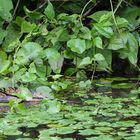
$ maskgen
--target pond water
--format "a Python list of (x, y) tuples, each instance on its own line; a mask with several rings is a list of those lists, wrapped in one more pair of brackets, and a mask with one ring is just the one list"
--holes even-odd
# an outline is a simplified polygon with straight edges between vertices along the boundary
[(119, 78), (111, 79), (101, 79), (93, 82), (92, 86), (88, 85), (82, 88), (78, 88), (78, 86), (66, 92), (59, 93), (56, 97), (60, 100), (44, 101), (37, 107), (29, 108), (21, 111), (17, 113), (10, 112), (5, 114), (0, 115), (0, 140), (103, 140), (140, 140), (140, 94), (139, 81), (136, 79), (131, 79)]

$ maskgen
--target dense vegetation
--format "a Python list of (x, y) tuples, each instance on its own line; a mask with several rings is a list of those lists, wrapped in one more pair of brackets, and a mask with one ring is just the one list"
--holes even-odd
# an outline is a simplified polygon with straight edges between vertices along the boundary
[[(1, 31), (0, 40), (1, 47), (0, 56), (1, 64), (0, 68), (1, 88), (14, 87), (18, 87), (22, 86), (35, 89), (39, 87), (48, 85), (49, 78), (57, 79), (62, 76), (77, 76), (84, 77), (89, 76), (93, 79), (96, 71), (105, 71), (109, 73), (116, 69), (123, 72), (123, 64), (126, 69), (136, 69), (138, 72), (138, 55), (139, 37), (140, 9), (130, 1), (127, 2), (122, 0), (117, 3), (117, 1), (104, 2), (91, 0), (90, 2), (84, 1), (79, 4), (79, 2), (54, 2), (55, 7), (49, 2), (42, 3), (44, 1), (28, 1), (22, 2), (19, 0), (18, 2), (9, 0), (1, 0), (0, 7), (1, 26), (0, 31)], [(102, 5), (100, 10), (100, 6)]]
[[(128, 117), (135, 117), (139, 116), (138, 107), (139, 109), (139, 97), (140, 89), (133, 89), (137, 84), (132, 85), (127, 83), (120, 83), (114, 84), (112, 79), (105, 81), (101, 81), (95, 80), (105, 76), (109, 77), (114, 76), (123, 76), (131, 78), (139, 75), (140, 55), (139, 49), (140, 41), (139, 33), (140, 29), (140, 4), (139, 0), (105, 0), (81, 0), (70, 1), (28, 0), (0, 0), (0, 86), (1, 92), (9, 96), (8, 89), (13, 97), (18, 97), (8, 103), (11, 109), (15, 114), (8, 115), (7, 118), (1, 119), (0, 133), (7, 135), (15, 134), (20, 135), (26, 130), (18, 131), (20, 127), (26, 129), (26, 127), (38, 127), (42, 129), (42, 124), (46, 124), (49, 129), (41, 131), (39, 136), (41, 140), (54, 140), (58, 138), (56, 134), (65, 135), (59, 139), (66, 138), (68, 134), (74, 133), (78, 139), (85, 140), (87, 136), (94, 135), (98, 135), (100, 140), (107, 134), (114, 136), (118, 135), (120, 140), (124, 137), (134, 139), (139, 137), (139, 123)], [(102, 91), (106, 86), (111, 89), (116, 88), (131, 88), (131, 93), (129, 96), (125, 95), (126, 98), (120, 98), (114, 99), (105, 92), (105, 97)], [(38, 96), (44, 99), (41, 105), (35, 109), (31, 108), (29, 114), (25, 111), (24, 101), (30, 101)], [(93, 88), (96, 90), (101, 87), (101, 96), (98, 91), (93, 94)], [(132, 135), (127, 134), (121, 130), (132, 131)], [(16, 124), (14, 128), (9, 125), (15, 120)], [(71, 99), (75, 101), (76, 105), (72, 106)], [(105, 119), (99, 124), (98, 122), (100, 118)], [(107, 135), (106, 140), (114, 139)], [(124, 104), (126, 104), (131, 106), (128, 110)], [(91, 129), (94, 124), (96, 126), (94, 131)], [(116, 81), (122, 82), (122, 78)], [(136, 124), (133, 130), (130, 128)], [(65, 127), (70, 124), (72, 127)], [(80, 106), (84, 106), (82, 111)], [(87, 139), (92, 140), (89, 136)], [(122, 114), (123, 110), (126, 113)], [(55, 113), (56, 118), (53, 117)], [(68, 101), (70, 99), (70, 105)], [(28, 125), (25, 125), (28, 121)], [(6, 125), (6, 129), (3, 127)], [(77, 135), (79, 133), (81, 137)], [(93, 123), (93, 118), (95, 119)]]

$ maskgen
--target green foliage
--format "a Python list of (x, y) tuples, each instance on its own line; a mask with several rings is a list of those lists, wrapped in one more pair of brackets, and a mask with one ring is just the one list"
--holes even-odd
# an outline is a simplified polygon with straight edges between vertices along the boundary
[(51, 20), (55, 18), (55, 12), (53, 6), (50, 1), (48, 1), (48, 5), (45, 10), (44, 13), (48, 18), (49, 19)]
[[(110, 92), (101, 92), (106, 88), (115, 90), (116, 88), (129, 90), (135, 85), (131, 83), (118, 83), (112, 84), (112, 79), (103, 80), (93, 83), (95, 72), (100, 71), (112, 72), (112, 63), (119, 58), (127, 62), (133, 66), (138, 67), (139, 35), (140, 11), (138, 7), (127, 6), (122, 2), (121, 8), (113, 3), (117, 8), (113, 11), (104, 10), (95, 12), (94, 7), (98, 10), (98, 1), (94, 0), (77, 2), (65, 2), (58, 5), (49, 1), (42, 5), (42, 1), (37, 1), (33, 0), (27, 1), (22, 1), (18, 4), (16, 0), (0, 0), (0, 85), (0, 89), (14, 88), (18, 90), (13, 95), (19, 98), (15, 101), (10, 101), (9, 105), (11, 109), (15, 113), (7, 115), (4, 119), (0, 117), (0, 134), (9, 135), (23, 135), (27, 139), (25, 136), (29, 135), (29, 130), (25, 135), (21, 131), (22, 128), (37, 128), (44, 123), (47, 130), (40, 129), (38, 133), (38, 139), (43, 140), (49, 139), (60, 140), (58, 139), (72, 140), (72, 138), (65, 138), (72, 134), (80, 136), (84, 139), (90, 140), (95, 139), (105, 139), (109, 140), (114, 139), (139, 139), (139, 125), (136, 117), (140, 116), (139, 109), (140, 104), (138, 96), (140, 92), (139, 88), (130, 92), (130, 98), (127, 93), (124, 98), (112, 98), (112, 96), (106, 96)], [(37, 93), (44, 99), (38, 108), (26, 110), (23, 101), (32, 101)], [(97, 87), (98, 93), (91, 92), (92, 83)], [(78, 83), (73, 86), (69, 79), (73, 80), (74, 75)], [(79, 103), (72, 105), (70, 98), (74, 99)], [(88, 72), (92, 73), (91, 80), (87, 79)], [(54, 98), (61, 97), (62, 102)], [(65, 96), (68, 89), (70, 96)], [(28, 10), (29, 7), (36, 10)], [(34, 1), (33, 8), (31, 6)], [(120, 94), (124, 95), (124, 91)], [(91, 16), (87, 14), (92, 13)]]
[[(58, 92), (67, 88), (69, 84), (65, 83), (60, 77), (67, 76), (76, 75), (77, 79), (82, 79), (82, 77), (87, 78), (85, 73), (90, 71), (93, 73), (92, 80), (96, 71), (103, 71), (112, 72), (112, 61), (114, 54), (118, 57), (127, 61), (132, 65), (137, 67), (139, 44), (139, 34), (135, 29), (139, 24), (139, 18), (132, 23), (134, 10), (136, 12), (134, 18), (139, 16), (138, 8), (125, 8), (117, 13), (114, 18), (112, 15), (112, 11), (97, 11), (87, 17), (90, 18), (90, 25), (83, 24), (88, 18), (81, 18), (85, 15), (74, 14), (70, 14), (58, 12), (56, 7), (49, 0), (46, 7), (44, 6), (40, 11), (40, 8), (32, 11), (26, 8), (29, 5), (24, 6), (24, 13), (23, 13), (12, 20), (12, 13), (13, 7), (14, 1), (6, 0), (8, 1), (1, 0), (0, 5), (0, 15), (0, 41), (1, 45), (0, 58), (0, 76), (1, 78), (5, 77), (3, 86), (0, 88), (5, 88), (13, 86), (17, 88), (21, 86), (26, 87), (33, 91), (38, 91), (42, 94), (47, 97), (54, 92)], [(90, 4), (93, 5), (96, 1), (92, 0)], [(25, 17), (20, 16), (26, 13)], [(55, 78), (59, 75), (63, 75), (57, 78)], [(83, 1), (81, 4), (87, 3)], [(51, 82), (50, 83), (51, 79), (55, 81)], [(86, 6), (83, 10), (86, 10)], [(4, 22), (10, 22), (7, 24)]]
[(13, 8), (13, 5), (11, 0), (8, 0), (4, 1), (6, 0), (1, 0), (0, 3), (0, 17), (4, 20), (8, 21), (9, 23), (12, 19), (12, 16), (10, 12)]
[(72, 39), (67, 42), (67, 46), (71, 49), (71, 51), (75, 52), (79, 54), (82, 54), (86, 49), (86, 45), (85, 40), (82, 40), (78, 38), (79, 39)]

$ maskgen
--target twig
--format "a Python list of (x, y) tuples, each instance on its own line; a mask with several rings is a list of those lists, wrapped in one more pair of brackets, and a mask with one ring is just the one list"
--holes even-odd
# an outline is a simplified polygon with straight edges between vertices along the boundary
[(89, 15), (89, 13), (99, 4), (99, 0), (96, 4), (86, 11), (83, 15), (83, 17), (87, 17), (85, 16)]
[(19, 5), (20, 1), (21, 0), (18, 0), (15, 8), (13, 14), (13, 19), (14, 19)]
[(96, 69), (96, 61), (94, 59), (93, 69), (91, 79), (92, 82), (93, 80), (95, 75)]
[(123, 0), (123, 2), (132, 7), (134, 7), (134, 6), (125, 0)]
[(114, 15), (115, 14), (123, 1), (124, 0), (120, 0), (120, 1), (116, 7), (114, 11)]
[(36, 9), (33, 11), (36, 11), (40, 9), (45, 6), (48, 2), (48, 0), (44, 0), (46, 1), (42, 4)]
[(84, 7), (80, 15), (80, 22), (83, 27), (82, 20), (83, 14), (86, 8), (92, 1), (93, 0), (89, 0)]

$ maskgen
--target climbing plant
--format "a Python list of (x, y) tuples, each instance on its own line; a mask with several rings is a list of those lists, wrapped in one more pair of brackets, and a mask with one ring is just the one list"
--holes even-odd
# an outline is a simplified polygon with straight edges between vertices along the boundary
[[(13, 6), (14, 1), (8, 0), (0, 0), (0, 43), (1, 47), (0, 52), (0, 88), (15, 87), (13, 88), (25, 87), (33, 90), (42, 89), (49, 91), (54, 90), (58, 91), (67, 88), (67, 83), (57, 82), (56, 80), (63, 76), (85, 76), (85, 72), (91, 72), (91, 80), (93, 80), (96, 71), (101, 71), (112, 72), (112, 61), (114, 54), (117, 54), (117, 58), (123, 59), (136, 68), (138, 68), (137, 62), (138, 58), (139, 35), (138, 31), (140, 22), (140, 9), (137, 7), (126, 7), (122, 0), (115, 6), (110, 0), (111, 10), (98, 10), (94, 12), (90, 8), (94, 7), (98, 2), (94, 1), (94, 0), (84, 3), (84, 8), (80, 12), (72, 14), (66, 11), (66, 13), (58, 12), (57, 8), (49, 1), (43, 5), (39, 4), (38, 9), (31, 10), (22, 4), (23, 10), (16, 11), (19, 5), (15, 4), (16, 10)], [(88, 16), (83, 14), (89, 10)], [(123, 10), (121, 9), (120, 5), (124, 6)], [(50, 83), (50, 78), (54, 81)], [(90, 22), (86, 25), (86, 21)], [(12, 13), (14, 13), (14, 18), (12, 14)], [(17, 11), (17, 15), (15, 15)]]

